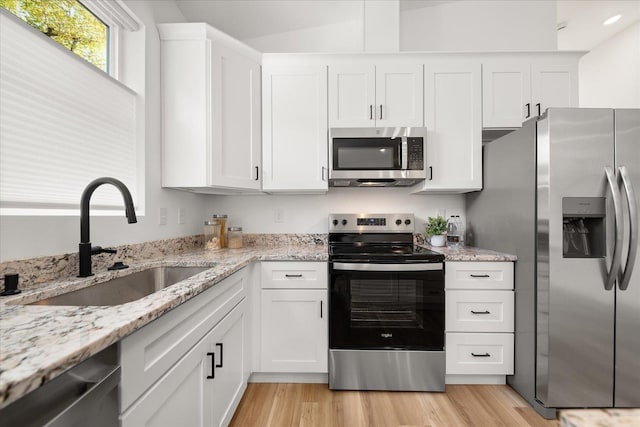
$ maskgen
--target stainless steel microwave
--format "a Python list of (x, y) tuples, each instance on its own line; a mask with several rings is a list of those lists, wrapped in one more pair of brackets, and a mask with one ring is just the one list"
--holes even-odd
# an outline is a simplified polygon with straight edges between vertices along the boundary
[(426, 178), (425, 155), (427, 129), (415, 127), (398, 127), (394, 128), (330, 128), (329, 161), (329, 185), (335, 187), (347, 187), (410, 186)]

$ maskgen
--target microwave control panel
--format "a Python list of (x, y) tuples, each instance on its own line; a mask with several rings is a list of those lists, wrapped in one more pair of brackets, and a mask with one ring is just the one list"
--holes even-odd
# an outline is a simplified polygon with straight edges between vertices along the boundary
[(424, 141), (422, 137), (407, 137), (408, 160), (407, 169), (410, 170), (420, 170), (424, 169)]

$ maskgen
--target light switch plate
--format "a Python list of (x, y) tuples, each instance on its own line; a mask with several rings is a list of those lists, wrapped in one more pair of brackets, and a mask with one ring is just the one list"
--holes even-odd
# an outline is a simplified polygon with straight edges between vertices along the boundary
[(284, 221), (284, 213), (283, 209), (276, 209), (275, 213), (274, 220), (276, 223), (283, 223)]
[(158, 209), (158, 224), (161, 225), (166, 225), (167, 223), (167, 208), (166, 208), (163, 207)]
[(186, 222), (186, 209), (184, 208), (178, 208), (178, 224), (185, 224)]

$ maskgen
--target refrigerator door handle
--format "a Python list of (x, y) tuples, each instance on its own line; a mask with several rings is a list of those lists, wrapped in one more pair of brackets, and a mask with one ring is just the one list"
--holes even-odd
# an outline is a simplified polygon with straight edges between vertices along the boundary
[(612, 196), (614, 206), (615, 224), (614, 222), (615, 236), (614, 247), (610, 269), (607, 276), (604, 289), (608, 291), (613, 289), (621, 265), (623, 230), (623, 220), (621, 202), (621, 197), (614, 172), (612, 168), (607, 166), (605, 168), (605, 172)]
[(637, 256), (638, 242), (638, 213), (637, 202), (631, 180), (626, 167), (621, 165), (618, 169), (626, 195), (629, 213), (630, 235), (627, 260), (624, 268), (621, 272), (618, 284), (619, 289), (623, 291), (628, 288), (630, 280), (635, 264)]

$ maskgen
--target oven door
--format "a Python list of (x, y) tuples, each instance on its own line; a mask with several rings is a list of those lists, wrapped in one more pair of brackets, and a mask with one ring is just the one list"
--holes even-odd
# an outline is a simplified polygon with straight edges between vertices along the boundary
[(444, 350), (444, 272), (442, 263), (423, 263), (389, 264), (343, 262), (332, 261), (330, 265), (330, 314), (329, 318), (330, 330), (329, 343), (331, 349), (397, 349), (420, 350)]

